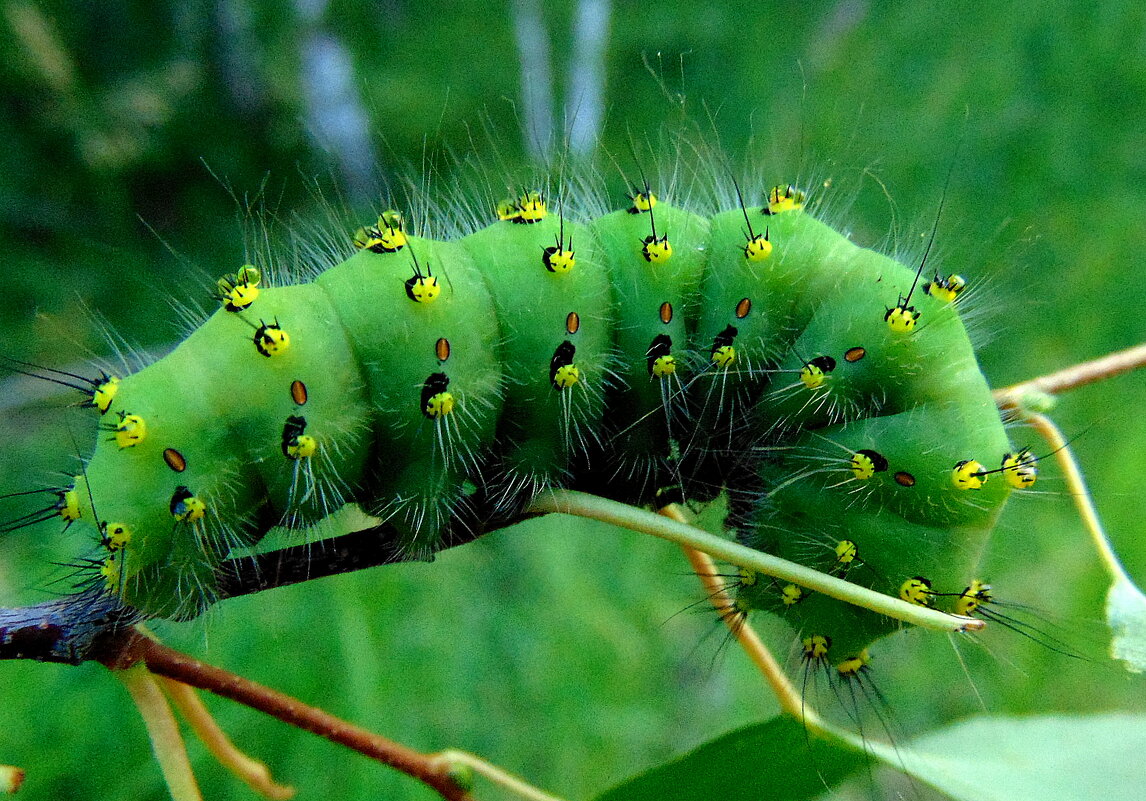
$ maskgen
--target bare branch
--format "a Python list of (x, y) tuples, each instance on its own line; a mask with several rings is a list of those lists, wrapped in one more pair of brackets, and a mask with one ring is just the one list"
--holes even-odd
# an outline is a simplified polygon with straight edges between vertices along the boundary
[(1146, 342), (1137, 346), (1112, 353), (1094, 360), (1077, 364), (1059, 371), (994, 391), (994, 397), (998, 406), (1006, 408), (1020, 408), (1024, 405), (1023, 398), (1035, 393), (1057, 394), (1146, 366)]
[(449, 801), (473, 801), (466, 791), (455, 782), (443, 760), (417, 751), (340, 719), (328, 713), (270, 688), (190, 657), (130, 629), (121, 632), (116, 639), (116, 648), (107, 647), (99, 660), (113, 670), (120, 670), (141, 662), (153, 673), (233, 700), (270, 715), (291, 725), (352, 749), (421, 781)]

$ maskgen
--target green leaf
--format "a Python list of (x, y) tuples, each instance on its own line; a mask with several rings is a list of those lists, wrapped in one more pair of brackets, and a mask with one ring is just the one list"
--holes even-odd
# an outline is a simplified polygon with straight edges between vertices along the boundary
[(1123, 572), (1116, 576), (1108, 593), (1106, 609), (1107, 620), (1112, 632), (1111, 654), (1113, 658), (1123, 661), (1127, 670), (1138, 673), (1146, 671), (1146, 597)]
[(597, 797), (596, 801), (713, 801), (717, 799), (767, 799), (771, 801), (796, 801), (817, 797), (865, 764), (866, 759), (862, 753), (847, 745), (813, 738), (793, 717), (782, 716), (733, 731), (705, 744), (682, 756), (630, 779)]
[(714, 799), (767, 799), (771, 801), (796, 801), (818, 797), (865, 764), (864, 752), (960, 801), (1076, 801), (1080, 799), (1135, 798), (1146, 785), (1146, 717), (1114, 714), (1105, 716), (1009, 718), (979, 717), (949, 726), (896, 748), (875, 741), (830, 741), (813, 737), (794, 719), (784, 716), (730, 732), (674, 760), (639, 775), (597, 797), (595, 801), (710, 801)]
[(1127, 799), (1140, 797), (1146, 782), (1146, 717), (1125, 714), (1087, 717), (975, 718), (946, 728), (913, 741), (910, 751), (900, 748), (900, 759), (886, 752), (879, 755), (893, 767), (907, 770), (910, 774), (960, 801), (1079, 801), (1083, 799)]

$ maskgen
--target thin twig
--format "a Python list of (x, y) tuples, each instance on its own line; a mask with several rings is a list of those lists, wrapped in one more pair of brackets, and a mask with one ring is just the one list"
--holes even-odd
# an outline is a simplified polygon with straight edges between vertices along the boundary
[(1023, 414), (1023, 419), (1032, 426), (1049, 445), (1063, 473), (1070, 495), (1104, 565), (1112, 578), (1130, 581), (1129, 577), (1109, 542), (1076, 459), (1061, 431), (1048, 417), (1039, 413), (1028, 412)]
[(530, 801), (565, 801), (559, 797), (547, 793), (529, 784), (520, 778), (492, 764), (469, 752), (454, 749), (450, 749), (438, 753), (433, 757), (440, 760), (452, 771), (461, 766), (469, 769), (493, 783), (506, 789)]
[(1032, 393), (1057, 394), (1146, 366), (1146, 342), (1139, 345), (1045, 375), (993, 391), (996, 404), (1005, 408), (1022, 408), (1024, 398)]
[[(833, 725), (810, 707), (788, 678), (770, 650), (746, 620), (734, 621), (724, 616), (725, 623), (749, 657), (762, 673), (780, 704), (783, 711), (802, 723), (807, 731), (823, 738), (847, 744), (865, 754), (878, 755), (890, 764), (889, 754), (894, 753), (897, 762), (903, 764), (898, 750)], [(716, 567), (709, 555), (686, 545), (681, 545), (695, 573), (702, 581), (714, 606), (718, 609), (725, 608), (732, 600), (717, 580)], [(683, 517), (676, 508), (670, 513), (665, 512), (672, 507), (665, 507), (659, 513), (683, 524)]]
[(142, 717), (148, 732), (155, 755), (174, 801), (202, 801), (202, 797), (188, 758), (184, 742), (167, 699), (160, 688), (156, 677), (141, 665), (135, 665), (126, 669), (115, 671), (115, 675), (125, 685)]
[(259, 794), (274, 801), (285, 801), (293, 797), (296, 791), (293, 787), (278, 784), (274, 781), (266, 764), (249, 756), (235, 746), (207, 709), (195, 689), (179, 681), (162, 676), (158, 678), (161, 687), (200, 740), (217, 761)]
[(724, 561), (774, 577), (895, 619), (930, 629), (953, 632), (980, 631), (987, 625), (983, 620), (953, 615), (907, 602), (770, 554), (747, 547), (707, 532), (638, 508), (589, 494), (566, 490), (554, 490), (540, 494), (526, 511), (534, 514), (563, 513), (594, 519), (698, 549)]
[[(818, 729), (822, 727), (820, 716), (806, 705), (800, 693), (787, 677), (778, 661), (745, 618), (721, 613), (722, 619), (741, 647), (763, 675), (784, 711), (811, 729)], [(718, 578), (718, 570), (713, 560), (708, 554), (686, 545), (681, 545), (695, 573), (703, 584), (706, 595), (716, 610), (723, 613), (732, 608), (734, 602)], [(659, 509), (659, 514), (684, 524), (688, 522), (676, 504)]]
[(340, 719), (324, 711), (260, 684), (195, 659), (133, 631), (124, 633), (125, 642), (119, 650), (102, 661), (115, 670), (142, 662), (152, 673), (212, 692), (263, 712), (296, 727), (319, 735), (405, 773), (429, 786), (449, 801), (473, 801), (464, 789), (458, 786), (441, 761)]
[(1021, 415), (1050, 445), (1063, 473), (1072, 498), (1104, 566), (1112, 578), (1106, 600), (1106, 619), (1112, 633), (1110, 652), (1112, 657), (1123, 662), (1127, 670), (1137, 673), (1146, 672), (1146, 596), (1130, 577), (1114, 551), (1103, 528), (1092, 498), (1073, 453), (1059, 428), (1045, 415), (1020, 408)]

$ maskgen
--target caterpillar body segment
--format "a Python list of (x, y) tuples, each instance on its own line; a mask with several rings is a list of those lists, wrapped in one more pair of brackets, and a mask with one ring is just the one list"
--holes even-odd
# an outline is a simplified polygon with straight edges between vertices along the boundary
[[(126, 563), (116, 572), (125, 582), (121, 592), (129, 603), (166, 615), (190, 613), (210, 595), (213, 569), (232, 547), (257, 540), (255, 520), (274, 525), (288, 518), (296, 522), (319, 520), (350, 499), (349, 492), (304, 497), (291, 489), (291, 471), (285, 470), (281, 444), (284, 421), (299, 408), (291, 396), (292, 380), (314, 387), (334, 387), (334, 391), (312, 392), (304, 410), (326, 456), (321, 461), (326, 483), (347, 488), (360, 482), (371, 442), (364, 428), (373, 414), (348, 341), (329, 297), (315, 284), (263, 289), (258, 302), (262, 313), (277, 316), (307, 334), (296, 336), (292, 349), (273, 359), (262, 358), (251, 344), (248, 325), (234, 313), (219, 311), (168, 356), (124, 380), (117, 404), (146, 420), (148, 437), (127, 450), (101, 439), (76, 489), (84, 520), (125, 520), (136, 533), (126, 551)], [(166, 565), (176, 574), (195, 573), (195, 603), (175, 614), (184, 595), (155, 590), (155, 571), (136, 577), (145, 566)], [(173, 519), (167, 506), (179, 485), (189, 487), (207, 508), (195, 526)], [(170, 468), (168, 450), (178, 451), (183, 469), (177, 472)]]
[[(709, 228), (706, 218), (657, 200), (648, 191), (634, 195), (632, 209), (608, 213), (589, 224), (606, 262), (613, 291), (615, 314), (613, 342), (619, 358), (617, 384), (609, 394), (609, 427), (620, 433), (609, 446), (615, 490), (623, 486), (626, 500), (648, 502), (655, 494), (657, 474), (663, 472), (666, 440), (684, 434), (676, 430), (686, 377), (685, 363), (695, 327), (695, 299), (704, 274)], [(650, 239), (656, 256), (649, 258)]]
[[(847, 578), (896, 596), (906, 578), (925, 576), (935, 587), (956, 593), (989, 536), (1011, 488), (1003, 482), (988, 484), (971, 494), (952, 483), (951, 453), (1005, 453), (1010, 446), (1001, 425), (983, 423), (997, 416), (987, 386), (980, 380), (965, 383), (962, 394), (945, 401), (923, 402), (898, 413), (906, 401), (894, 394), (878, 406), (865, 406), (864, 395), (851, 407), (853, 415), (872, 415), (826, 425), (821, 422), (795, 436), (785, 427), (785, 450), (762, 462), (759, 475), (764, 499), (754, 506), (743, 528), (750, 543), (790, 559), (808, 562), (806, 542), (851, 542)], [(899, 624), (822, 596), (807, 597), (792, 610), (759, 585), (745, 590), (747, 606), (781, 611), (807, 630), (827, 633), (833, 642), (832, 662), (852, 657), (868, 644), (874, 631), (892, 632)], [(839, 571), (839, 552), (824, 546), (816, 566), (827, 572)], [(931, 361), (924, 355), (914, 364), (918, 370), (942, 363), (943, 348), (935, 348)], [(872, 347), (867, 358), (878, 358), (879, 347)], [(866, 403), (882, 395), (866, 396)]]
[(595, 239), (585, 226), (549, 214), (527, 225), (511, 219), (488, 226), (464, 238), (462, 243), (475, 262), (485, 265), (482, 276), (491, 290), (501, 336), (501, 363), (505, 374), (504, 407), (498, 426), (505, 472), (520, 479), (520, 495), (528, 496), (545, 486), (567, 479), (571, 460), (588, 450), (601, 428), (613, 344), (614, 316), (610, 278)]
[[(445, 242), (407, 236), (408, 247), (377, 253), (366, 249), (317, 277), (316, 282), (344, 312), (340, 319), (353, 348), (351, 364), (360, 366), (360, 379), (368, 394), (376, 456), (372, 479), (361, 483), (355, 498), (370, 511), (388, 519), (401, 530), (401, 547), (414, 547), (428, 555), (444, 529), (451, 506), (462, 503), (462, 484), (473, 470), (481, 448), (491, 441), (502, 406), (503, 375), (498, 350), (501, 334), (489, 288), (473, 259), (460, 242)], [(438, 278), (440, 291), (431, 303), (410, 298), (406, 283), (415, 272)], [(312, 397), (320, 388), (308, 383)], [(439, 390), (426, 394), (427, 386)]]
[[(393, 534), (377, 546), (427, 556), (456, 532), (476, 533), (514, 518), (538, 492), (555, 485), (588, 489), (628, 502), (651, 502), (659, 489), (681, 486), (692, 500), (730, 491), (734, 525), (744, 542), (893, 595), (916, 575), (931, 581), (936, 600), (969, 586), (979, 551), (1011, 489), (1011, 481), (984, 481), (973, 491), (956, 486), (951, 472), (959, 463), (1000, 464), (1017, 450), (1009, 443), (958, 315), (958, 304), (914, 288), (918, 270), (858, 246), (805, 211), (798, 193), (778, 190), (766, 207), (738, 208), (705, 218), (644, 192), (633, 195), (631, 208), (580, 222), (552, 212), (539, 192), (490, 210), (490, 225), (450, 242), (413, 235), (394, 214), (353, 235), (358, 252), (303, 285), (265, 286), (241, 308), (221, 308), (169, 356), (121, 381), (111, 411), (143, 420), (147, 436), (125, 448), (104, 432), (74, 490), (79, 524), (131, 533), (129, 537), (97, 535), (102, 563), (97, 580), (148, 615), (190, 617), (214, 601), (215, 573), (234, 548), (254, 544), (273, 526), (309, 526), (351, 501), (388, 520)], [(824, 661), (843, 664), (898, 624), (798, 587), (762, 580), (742, 585), (736, 608), (773, 610), (832, 645)], [(888, 311), (910, 305), (914, 326), (889, 325)]]
[[(746, 542), (806, 564), (809, 541), (822, 544), (813, 565), (896, 595), (906, 577), (925, 573), (937, 587), (958, 588), (993, 528), (1009, 490), (1000, 482), (970, 495), (952, 484), (950, 454), (986, 454), (994, 461), (1009, 453), (1008, 441), (952, 298), (911, 293), (918, 273), (889, 257), (858, 247), (806, 214), (786, 211), (767, 215), (772, 254), (762, 265), (721, 244), (717, 232), (736, 228), (735, 212), (714, 216), (699, 338), (701, 342), (727, 324), (743, 288), (763, 284), (774, 290), (753, 297), (752, 314), (737, 321), (737, 351), (763, 369), (743, 371), (727, 380), (748, 389), (761, 386), (752, 415), (756, 446), (776, 451), (758, 462), (758, 483), (742, 507), (748, 510), (740, 527)], [(800, 595), (767, 581), (740, 588), (741, 608), (764, 608), (786, 616), (803, 630), (830, 635), (833, 665), (855, 657), (877, 636), (899, 625), (812, 592)], [(887, 311), (911, 305), (912, 326), (889, 325)], [(847, 566), (829, 543), (849, 542)], [(856, 470), (855, 460), (862, 457), (869, 470)], [(753, 353), (753, 341), (765, 346)]]

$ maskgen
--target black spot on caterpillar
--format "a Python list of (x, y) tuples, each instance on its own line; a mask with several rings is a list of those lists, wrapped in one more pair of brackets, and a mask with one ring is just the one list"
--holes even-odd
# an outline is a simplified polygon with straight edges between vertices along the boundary
[[(935, 590), (918, 601), (954, 597), (970, 582), (972, 564), (1011, 489), (1008, 469), (991, 481), (991, 466), (1013, 453), (957, 310), (965, 278), (936, 276), (853, 244), (807, 209), (803, 191), (785, 184), (769, 191), (763, 206), (729, 208), (707, 217), (662, 200), (646, 185), (631, 194), (629, 208), (594, 217), (533, 190), (489, 210), (492, 223), (459, 238), (438, 241), (413, 234), (402, 215), (392, 211), (347, 237), (357, 251), (306, 283), (267, 287), (263, 270), (249, 264), (219, 279), (212, 294), (221, 308), (171, 354), (135, 374), (76, 384), (107, 423), (86, 468), (44, 513), (102, 533), (87, 583), (104, 587), (147, 616), (193, 617), (217, 599), (220, 564), (237, 549), (256, 544), (273, 526), (307, 527), (351, 502), (388, 521), (391, 537), (377, 548), (427, 555), (460, 531), (469, 535), (511, 522), (537, 493), (554, 486), (582, 488), (631, 503), (649, 503), (663, 487), (682, 486), (687, 498), (705, 500), (725, 490), (733, 500), (731, 522), (745, 542), (807, 563), (806, 541), (821, 543), (812, 566), (839, 571), (840, 541), (859, 566), (847, 578), (905, 598), (904, 583), (922, 575)], [(847, 663), (892, 626), (881, 617), (814, 594), (745, 582), (738, 604), (783, 612), (810, 635), (831, 639), (833, 664)]]

